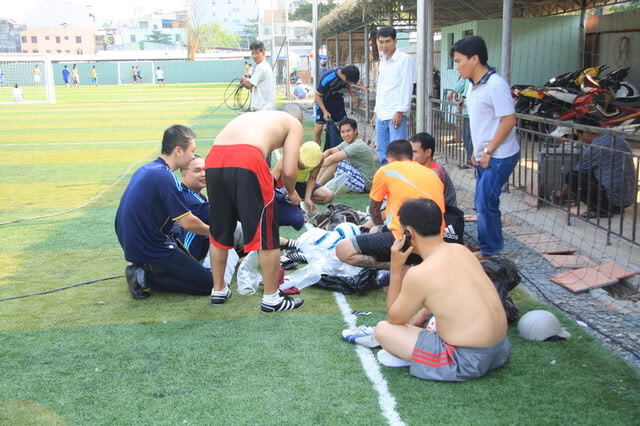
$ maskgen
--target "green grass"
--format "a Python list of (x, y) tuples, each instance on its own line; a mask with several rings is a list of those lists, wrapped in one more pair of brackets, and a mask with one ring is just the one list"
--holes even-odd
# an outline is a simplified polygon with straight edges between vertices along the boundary
[[(234, 296), (227, 304), (213, 308), (207, 298), (159, 293), (144, 301), (130, 300), (123, 277), (50, 294), (0, 302), (0, 424), (363, 424), (385, 424), (374, 390), (364, 374), (353, 346), (342, 342), (339, 331), (345, 326), (332, 294), (315, 288), (304, 289), (305, 308), (273, 317), (258, 313), (259, 295)], [(235, 113), (223, 108), (213, 111), (220, 104), (224, 85), (191, 85), (58, 89), (58, 105), (0, 105), (0, 222), (59, 212), (79, 206), (106, 189), (95, 202), (79, 210), (47, 218), (0, 225), (0, 298), (42, 291), (98, 278), (122, 275), (125, 263), (113, 231), (115, 209), (130, 174), (140, 164), (156, 157), (162, 130), (173, 123), (192, 124), (198, 135), (198, 154), (205, 155), (214, 136)], [(567, 342), (537, 343), (521, 340), (511, 328), (513, 355), (505, 367), (480, 380), (461, 384), (427, 382), (411, 377), (405, 369), (382, 369), (402, 420), (409, 424), (529, 424), (636, 424), (640, 413), (640, 378), (635, 370), (558, 312), (573, 337)], [(372, 324), (384, 318), (385, 291), (346, 297), (352, 309), (374, 312), (361, 321)], [(343, 195), (336, 200), (364, 210), (367, 196)], [(522, 312), (541, 307), (516, 290), (516, 298)], [(283, 236), (297, 235), (292, 229), (282, 229)], [(311, 126), (307, 126), (306, 139), (311, 137)]]

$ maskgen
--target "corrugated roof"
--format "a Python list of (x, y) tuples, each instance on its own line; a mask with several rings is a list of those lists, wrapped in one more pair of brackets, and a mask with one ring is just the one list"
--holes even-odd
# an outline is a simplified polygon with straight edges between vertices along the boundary
[[(336, 34), (359, 29), (365, 24), (385, 24), (391, 16), (396, 27), (400, 28), (404, 27), (415, 28), (415, 15), (417, 4), (415, 0), (346, 0), (318, 22), (318, 33), (320, 38), (330, 38)], [(502, 17), (503, 0), (434, 0), (434, 25), (435, 29), (466, 22), (487, 19), (498, 19)], [(513, 0), (513, 6), (514, 18), (549, 16), (578, 11), (581, 9), (582, 0)], [(587, 8), (592, 8), (622, 3), (626, 0), (583, 0)]]

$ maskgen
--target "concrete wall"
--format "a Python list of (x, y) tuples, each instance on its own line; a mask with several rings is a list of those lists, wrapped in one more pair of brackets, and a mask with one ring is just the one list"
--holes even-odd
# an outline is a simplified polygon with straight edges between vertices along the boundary
[[(578, 48), (579, 38), (579, 16), (559, 16), (542, 18), (514, 19), (512, 25), (513, 30), (512, 41), (512, 84), (526, 84), (541, 85), (556, 75), (577, 69), (579, 65), (580, 52)], [(500, 73), (502, 34), (502, 20), (487, 20), (485, 21), (475, 21), (448, 27), (442, 28), (442, 54), (440, 63), (442, 84), (442, 90), (453, 87), (458, 77), (448, 54), (453, 42), (463, 38), (463, 31), (470, 31), (484, 38), (488, 48), (489, 64), (496, 67)]]
[[(90, 70), (95, 64), (98, 75), (99, 84), (118, 84), (118, 71), (120, 75), (120, 84), (132, 84), (131, 66), (139, 66), (143, 76), (142, 84), (154, 83), (153, 72), (158, 65), (165, 71), (165, 83), (195, 83), (228, 82), (242, 74), (243, 68), (243, 60), (217, 60), (215, 61), (144, 61), (130, 62), (120, 61), (78, 63), (80, 79), (80, 84), (89, 84)], [(62, 70), (65, 64), (71, 70), (73, 63), (53, 63), (54, 80), (56, 85), (63, 85)], [(28, 70), (30, 75), (32, 66)]]
[(604, 16), (592, 16), (587, 21), (587, 38), (594, 37), (596, 41), (593, 65), (608, 65), (613, 68), (622, 67), (631, 67), (630, 73), (627, 79), (638, 87), (640, 86), (640, 24), (640, 10), (636, 11), (630, 11)]

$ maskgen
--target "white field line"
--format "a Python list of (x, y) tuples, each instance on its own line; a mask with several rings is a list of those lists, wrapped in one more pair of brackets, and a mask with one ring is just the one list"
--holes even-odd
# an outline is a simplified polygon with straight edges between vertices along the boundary
[[(361, 362), (364, 372), (372, 384), (378, 395), (378, 401), (383, 415), (387, 420), (390, 425), (395, 426), (405, 425), (396, 409), (396, 400), (390, 392), (386, 381), (383, 376), (378, 363), (372, 351), (368, 348), (359, 345), (355, 345), (356, 352)], [(343, 294), (334, 292), (334, 297), (348, 328), (356, 327), (356, 317), (352, 314), (352, 310)]]
[[(109, 145), (130, 144), (153, 143), (159, 144), (162, 141), (156, 140), (151, 140), (135, 141), (130, 140), (126, 141), (96, 141), (74, 142), (63, 142), (41, 143), (0, 143), (0, 148), (4, 146), (39, 146), (74, 145), (82, 146), (83, 145)], [(214, 141), (216, 138), (196, 138), (196, 141)]]

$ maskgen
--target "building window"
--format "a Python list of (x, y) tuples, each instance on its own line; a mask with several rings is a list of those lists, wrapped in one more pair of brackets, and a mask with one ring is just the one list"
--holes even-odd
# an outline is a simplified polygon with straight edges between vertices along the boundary
[(83, 50), (79, 48), (76, 50), (76, 52), (78, 55), (82, 55), (83, 54)]
[(39, 53), (39, 50), (37, 49), (35, 49), (31, 52), (34, 53)]
[(75, 39), (76, 43), (82, 43), (82, 37), (80, 36), (76, 36)]
[(473, 29), (469, 29), (471, 30), (467, 30), (463, 31), (463, 38), (469, 36), (473, 36)]
[(157, 30), (158, 29), (158, 25), (156, 24), (154, 24), (153, 27), (154, 30)]
[(46, 53), (51, 53), (51, 50), (46, 50)]
[(23, 50), (22, 53), (28, 53), (28, 50)]
[(70, 53), (70, 50), (66, 50), (65, 53)]
[(139, 28), (145, 29), (149, 28), (149, 22), (147, 21), (139, 21)]
[(176, 42), (180, 42), (181, 40), (181, 38), (179, 34), (176, 34), (175, 36), (175, 40)]
[(49, 36), (45, 36), (45, 40), (50, 40), (50, 37)]
[(56, 36), (55, 39), (56, 43), (60, 43), (61, 41), (60, 36)]
[(264, 30), (264, 35), (266, 36), (270, 35), (270, 29), (269, 27), (265, 27)]
[(62, 53), (62, 50), (58, 50), (55, 52), (59, 53)]
[(133, 33), (131, 36), (130, 34), (130, 40), (132, 43), (136, 42), (136, 37)]
[(25, 36), (21, 36), (21, 42), (23, 43), (27, 43), (27, 37)]
[(37, 40), (37, 36), (31, 36), (31, 41), (32, 43), (36, 43), (38, 42)]
[(64, 37), (65, 40), (69, 40), (69, 37), (67, 36)]

